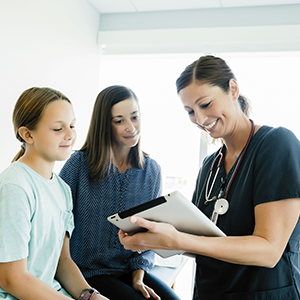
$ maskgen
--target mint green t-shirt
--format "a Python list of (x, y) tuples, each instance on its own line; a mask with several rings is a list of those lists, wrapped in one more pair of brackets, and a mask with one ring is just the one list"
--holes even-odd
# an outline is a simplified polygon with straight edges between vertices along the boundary
[[(27, 258), (27, 268), (30, 273), (62, 293), (69, 296), (62, 288), (58, 281), (54, 278), (64, 239), (65, 233), (68, 232), (70, 236), (74, 228), (74, 223), (72, 211), (72, 202), (70, 189), (68, 185), (54, 173), (51, 180), (45, 179), (26, 165), (19, 162), (14, 162), (5, 170), (0, 175), (0, 263), (15, 261)], [(16, 299), (0, 288), (0, 299)]]

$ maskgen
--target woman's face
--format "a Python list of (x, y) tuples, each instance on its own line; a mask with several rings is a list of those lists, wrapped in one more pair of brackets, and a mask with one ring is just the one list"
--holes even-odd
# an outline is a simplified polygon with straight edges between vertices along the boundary
[(112, 118), (112, 129), (115, 143), (119, 146), (126, 147), (134, 147), (138, 143), (140, 136), (140, 114), (138, 105), (137, 101), (133, 98), (129, 98), (118, 103), (113, 106), (111, 110)]
[(212, 138), (223, 138), (230, 133), (232, 126), (232, 122), (235, 118), (234, 117), (237, 107), (237, 100), (239, 91), (236, 83), (232, 78), (229, 83), (230, 88), (227, 94), (219, 87), (210, 85), (206, 83), (200, 84), (195, 81), (180, 91), (179, 95), (183, 103), (185, 111), (187, 111), (191, 121), (199, 127), (209, 133)]

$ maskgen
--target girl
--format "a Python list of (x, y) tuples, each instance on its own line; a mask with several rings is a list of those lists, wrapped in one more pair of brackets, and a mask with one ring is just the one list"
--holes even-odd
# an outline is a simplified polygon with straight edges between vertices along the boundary
[(74, 112), (70, 101), (61, 93), (52, 89), (33, 87), (23, 92), (16, 103), (13, 114), (13, 121), (16, 137), (22, 144), (21, 149), (9, 167), (0, 174), (0, 299), (62, 299), (69, 299), (71, 296), (76, 299), (107, 299), (101, 295), (86, 282), (75, 264), (70, 258), (69, 249), (69, 238), (74, 227), (73, 222), (71, 194), (69, 188), (52, 170), (56, 160), (65, 160), (69, 156), (76, 137)]
[(278, 299), (293, 300), (300, 299), (300, 253), (299, 249), (300, 231), (299, 213), (300, 209), (300, 143), (293, 133), (287, 129), (256, 125), (242, 112), (239, 102), (239, 88), (234, 75), (224, 60), (213, 56), (204, 56), (187, 67), (177, 80), (177, 91), (192, 122), (202, 130), (206, 131), (212, 138), (220, 138), (224, 143), (220, 150), (205, 159), (199, 174), (192, 202), (217, 224), (228, 237), (209, 237), (192, 235), (179, 232), (173, 227), (167, 224), (151, 222), (132, 216), (131, 221), (142, 227), (148, 228), (148, 232), (129, 236), (124, 232), (120, 231), (120, 238), (126, 249), (170, 249), (181, 250), (196, 254), (197, 269), (195, 282), (194, 299), (211, 299), (216, 300), (227, 299), (236, 300), (245, 299), (249, 300)]
[(154, 254), (151, 250), (140, 254), (126, 251), (120, 243), (118, 237), (118, 229), (107, 221), (107, 217), (118, 211), (122, 211), (160, 196), (161, 192), (161, 173), (159, 165), (147, 155), (140, 150), (140, 111), (136, 95), (129, 88), (122, 86), (110, 86), (99, 93), (95, 103), (86, 140), (81, 150), (74, 153), (62, 169), (60, 175), (71, 187), (74, 203), (75, 229), (70, 242), (71, 256), (78, 265), (89, 283), (111, 299), (119, 300), (122, 294), (122, 299), (137, 300), (146, 298), (163, 299), (179, 299), (169, 287), (147, 272), (153, 267)]

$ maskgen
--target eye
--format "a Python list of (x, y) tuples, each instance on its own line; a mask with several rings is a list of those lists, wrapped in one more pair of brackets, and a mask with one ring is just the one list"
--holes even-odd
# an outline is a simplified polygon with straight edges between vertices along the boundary
[(57, 132), (58, 132), (62, 130), (62, 128), (57, 128), (59, 129), (52, 129)]
[(140, 119), (138, 115), (134, 116), (133, 115), (132, 120), (134, 120), (136, 121)]
[(188, 110), (188, 115), (193, 115), (194, 114), (194, 110), (190, 110), (189, 112)]
[(209, 107), (211, 103), (211, 101), (205, 104), (202, 104), (200, 107), (204, 109)]
[(75, 129), (75, 125), (70, 125), (71, 130), (72, 129)]
[(118, 124), (122, 124), (123, 122), (123, 120), (115, 120), (114, 123), (118, 125)]

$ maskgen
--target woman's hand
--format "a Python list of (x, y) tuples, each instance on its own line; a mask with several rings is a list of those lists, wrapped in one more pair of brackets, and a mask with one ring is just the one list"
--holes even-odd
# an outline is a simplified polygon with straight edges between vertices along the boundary
[(133, 288), (137, 291), (141, 292), (144, 298), (148, 299), (151, 297), (157, 300), (160, 300), (160, 298), (154, 291), (154, 290), (143, 283), (144, 271), (142, 270), (137, 270), (133, 271)]
[(176, 230), (172, 225), (164, 223), (151, 222), (140, 217), (132, 216), (130, 219), (131, 223), (149, 230), (147, 232), (137, 233), (131, 236), (120, 229), (119, 234), (120, 241), (124, 246), (125, 249), (129, 249), (133, 251), (142, 250), (142, 251), (154, 249), (182, 250), (179, 245), (180, 240), (179, 236), (181, 233)]

